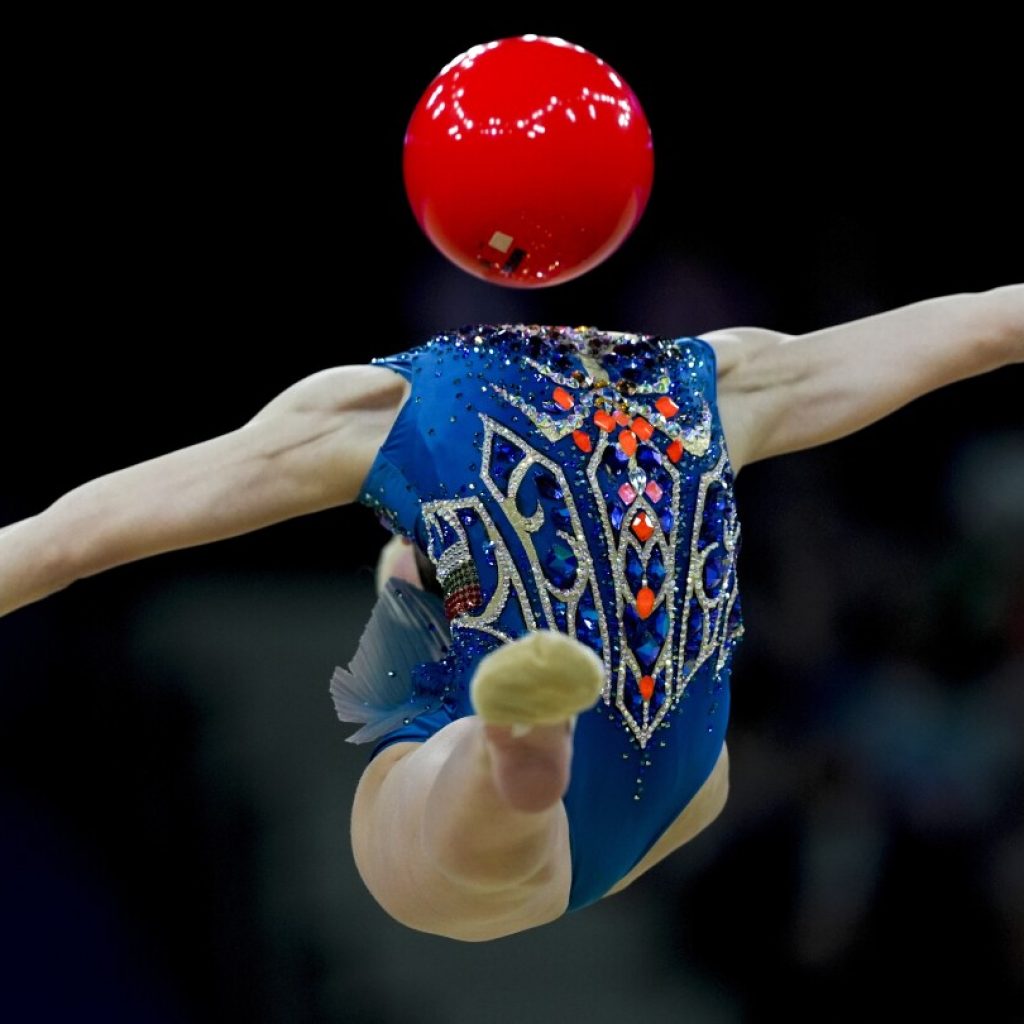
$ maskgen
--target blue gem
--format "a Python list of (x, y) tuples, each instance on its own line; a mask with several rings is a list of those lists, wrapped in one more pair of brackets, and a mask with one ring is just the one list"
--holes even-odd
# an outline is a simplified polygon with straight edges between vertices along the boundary
[(585, 643), (598, 653), (602, 652), (603, 645), (600, 630), (599, 616), (592, 600), (591, 593), (588, 589), (581, 598), (577, 610), (576, 634), (578, 639)]
[(441, 519), (440, 524), (443, 547), (447, 547), (457, 542), (459, 538), (455, 531), (446, 520)]
[(626, 636), (631, 648), (645, 672), (650, 672), (664, 643), (668, 626), (668, 613), (666, 607), (663, 603), (648, 619), (641, 619), (632, 605), (627, 605), (624, 614), (624, 623)]
[(612, 525), (615, 530), (620, 530), (624, 516), (624, 509), (619, 504), (613, 504), (610, 508), (610, 518)]
[(536, 482), (537, 490), (543, 497), (554, 500), (561, 500), (564, 496), (556, 478), (547, 469), (541, 469), (536, 476)]
[(634, 718), (641, 719), (643, 712), (643, 697), (636, 688), (629, 691), (629, 699), (630, 709)]
[(511, 472), (524, 456), (524, 451), (501, 437), (495, 437), (493, 440), (490, 465), (491, 474), (494, 479), (507, 489)]
[(704, 506), (704, 517), (719, 522), (728, 506), (728, 496), (725, 490), (718, 481), (713, 481), (706, 492)]
[(566, 603), (556, 599), (552, 599), (551, 603), (558, 629), (564, 632), (566, 631)]
[(549, 577), (553, 583), (561, 589), (565, 589), (571, 586), (576, 576), (578, 565), (577, 559), (571, 548), (564, 541), (556, 539), (551, 545), (545, 556), (544, 561)]
[(685, 648), (685, 657), (694, 659), (700, 651), (704, 618), (703, 611), (700, 605), (695, 599), (691, 599), (688, 623), (688, 630)]
[(659, 590), (665, 578), (666, 572), (660, 546), (655, 546), (653, 550), (647, 566), (647, 574), (648, 582), (652, 589), (656, 591)]
[(640, 588), (643, 578), (643, 568), (639, 557), (636, 551), (633, 547), (628, 547), (625, 560), (625, 574), (634, 592)]
[(630, 457), (617, 445), (612, 444), (606, 447), (602, 457), (603, 462), (608, 471), (615, 474), (627, 466)]
[(660, 522), (663, 530), (667, 535), (671, 532), (673, 521), (672, 512), (667, 509), (660, 514)]
[(640, 466), (649, 473), (656, 467), (661, 465), (662, 458), (660, 453), (648, 444), (645, 444), (637, 451), (636, 456), (637, 461)]
[(704, 564), (704, 585), (705, 593), (712, 598), (721, 584), (726, 560), (722, 548), (718, 547), (710, 552)]
[[(704, 515), (701, 523), (698, 546), (701, 549), (716, 541), (720, 541), (723, 533), (723, 517), (720, 502), (708, 500), (705, 504)], [(708, 497), (713, 497), (710, 490)]]

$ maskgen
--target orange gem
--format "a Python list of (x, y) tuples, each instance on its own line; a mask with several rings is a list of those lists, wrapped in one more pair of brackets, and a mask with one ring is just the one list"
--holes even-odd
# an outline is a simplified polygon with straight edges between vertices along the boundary
[(652, 590), (647, 587), (643, 587), (636, 596), (636, 603), (637, 611), (642, 619), (647, 619), (653, 610), (655, 600), (655, 596)]
[(667, 447), (666, 452), (669, 458), (673, 463), (678, 462), (682, 454), (682, 442), (677, 438)]
[(615, 422), (622, 426), (628, 426), (630, 423), (630, 418), (626, 413), (619, 409), (617, 409), (613, 415)]
[(661, 396), (655, 403), (656, 407), (661, 414), (667, 418), (674, 416), (678, 411), (678, 406), (669, 396)]
[(586, 433), (581, 430), (575, 430), (572, 435), (575, 443), (583, 452), (590, 452), (592, 448), (592, 443), (590, 437)]
[(653, 426), (642, 417), (638, 416), (634, 418), (631, 428), (638, 437), (645, 441), (649, 439), (653, 434), (654, 430)]
[(560, 386), (554, 389), (552, 396), (554, 401), (564, 410), (571, 409), (574, 403), (572, 396), (563, 388)]
[(647, 541), (654, 531), (654, 527), (650, 521), (646, 511), (640, 511), (634, 518), (631, 524), (631, 528), (636, 536), (643, 542)]
[(653, 695), (655, 687), (655, 680), (649, 675), (645, 675), (640, 679), (638, 684), (641, 695), (645, 701), (650, 701)]
[(609, 432), (614, 428), (615, 422), (612, 416), (603, 410), (599, 410), (594, 413), (594, 422), (602, 429)]
[(621, 430), (618, 436), (618, 442), (622, 449), (630, 456), (634, 454), (637, 444), (636, 437), (630, 430)]

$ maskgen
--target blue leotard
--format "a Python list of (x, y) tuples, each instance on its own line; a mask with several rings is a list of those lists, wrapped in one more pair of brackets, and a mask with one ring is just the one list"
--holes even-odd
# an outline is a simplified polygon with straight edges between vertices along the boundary
[(727, 727), (731, 657), (744, 629), (735, 573), (740, 537), (729, 462), (717, 409), (715, 352), (704, 340), (521, 325), (479, 326), (438, 334), (419, 346), (372, 362), (393, 369), (411, 382), (411, 392), (370, 469), (360, 496), (391, 530), (412, 538), (437, 568), (450, 630), (440, 658), (417, 666), (407, 681), (408, 712), (378, 740), (371, 757), (393, 742), (426, 739), (449, 722), (472, 712), (467, 687), (482, 655), (533, 628), (569, 631), (603, 657), (607, 672), (604, 696), (577, 720), (571, 782), (565, 797), (572, 857), (571, 911), (597, 900), (634, 867), (700, 788), (718, 760)]

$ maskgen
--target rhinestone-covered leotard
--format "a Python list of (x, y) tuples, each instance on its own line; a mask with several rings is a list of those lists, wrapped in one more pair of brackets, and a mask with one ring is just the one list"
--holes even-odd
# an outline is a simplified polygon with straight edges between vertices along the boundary
[(378, 740), (372, 756), (394, 741), (425, 739), (449, 722), (472, 712), (467, 685), (481, 656), (531, 629), (549, 628), (571, 633), (602, 656), (607, 671), (603, 698), (577, 720), (570, 788), (564, 798), (569, 823), (573, 872), (570, 911), (599, 899), (639, 861), (707, 779), (722, 748), (728, 717), (731, 658), (743, 628), (735, 571), (740, 539), (729, 462), (716, 405), (715, 352), (707, 342), (576, 328), (507, 325), (468, 327), (438, 335), (404, 353), (372, 360), (407, 377), (412, 388), (363, 485), (359, 500), (373, 508), (390, 529), (413, 539), (435, 564), (451, 633), (447, 655), (412, 672), (411, 716)]

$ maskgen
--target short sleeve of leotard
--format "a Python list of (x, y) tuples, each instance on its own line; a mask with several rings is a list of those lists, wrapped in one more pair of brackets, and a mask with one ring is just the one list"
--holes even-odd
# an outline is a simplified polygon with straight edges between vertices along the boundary
[(444, 401), (440, 379), (423, 370), (431, 355), (428, 342), (400, 352), (371, 360), (371, 364), (393, 370), (411, 383), (410, 391), (376, 456), (361, 487), (358, 501), (374, 510), (382, 524), (390, 531), (411, 538), (423, 549), (425, 542), (418, 529), (421, 494), (435, 459), (431, 443), (432, 431), (424, 425), (425, 411)]

